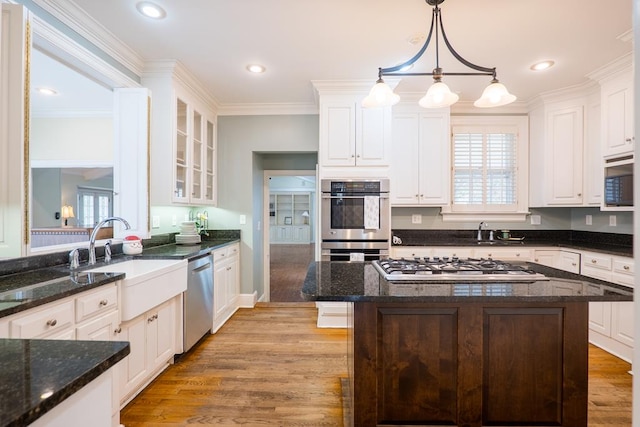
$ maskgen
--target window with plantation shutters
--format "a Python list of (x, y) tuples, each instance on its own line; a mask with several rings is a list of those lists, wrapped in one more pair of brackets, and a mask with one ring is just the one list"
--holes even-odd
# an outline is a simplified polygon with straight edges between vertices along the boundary
[[(528, 172), (526, 155), (528, 148), (526, 118), (518, 117), (452, 117), (451, 149), (452, 153), (451, 178), (451, 205), (443, 209), (443, 214), (486, 214), (503, 215), (506, 221), (509, 214), (517, 213), (521, 214), (527, 212), (528, 186)], [(463, 220), (477, 219), (468, 215)], [(477, 218), (488, 219), (486, 215)]]

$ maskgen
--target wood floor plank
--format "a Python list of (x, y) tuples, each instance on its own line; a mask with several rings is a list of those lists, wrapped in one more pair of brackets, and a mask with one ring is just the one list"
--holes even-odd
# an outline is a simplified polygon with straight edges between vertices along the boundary
[[(340, 379), (347, 377), (346, 354), (346, 331), (341, 329), (316, 329), (316, 310), (313, 306), (275, 305), (262, 304), (255, 309), (241, 309), (217, 334), (205, 338), (197, 347), (166, 370), (121, 412), (121, 422), (127, 427), (182, 427), (191, 425), (225, 427), (247, 426), (318, 427), (343, 425), (343, 418)], [(590, 374), (589, 379), (589, 427), (631, 426), (631, 384), (630, 365), (591, 345), (589, 351)]]

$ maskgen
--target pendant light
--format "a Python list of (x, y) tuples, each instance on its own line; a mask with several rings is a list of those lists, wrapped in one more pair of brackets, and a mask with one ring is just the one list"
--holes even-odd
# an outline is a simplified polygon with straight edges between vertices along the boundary
[[(505, 86), (498, 81), (496, 75), (496, 69), (477, 65), (470, 62), (465, 59), (453, 49), (446, 35), (442, 22), (441, 10), (439, 6), (445, 0), (424, 0), (433, 7), (431, 25), (425, 43), (415, 56), (403, 63), (393, 67), (378, 69), (378, 79), (368, 95), (362, 102), (362, 107), (369, 108), (389, 106), (396, 104), (400, 99), (384, 81), (382, 77), (386, 75), (399, 76), (433, 76), (434, 82), (425, 95), (419, 102), (420, 106), (426, 108), (441, 108), (450, 106), (459, 100), (459, 96), (452, 92), (442, 80), (444, 76), (491, 76), (492, 80), (479, 99), (474, 102), (474, 106), (481, 108), (495, 107), (506, 105), (515, 101), (517, 96), (509, 93)], [(429, 45), (435, 30), (435, 55), (436, 67), (431, 73), (407, 73), (402, 70), (412, 65), (423, 55)], [(461, 63), (477, 72), (460, 72), (444, 73), (439, 62), (439, 35), (441, 31), (442, 38), (449, 52)]]

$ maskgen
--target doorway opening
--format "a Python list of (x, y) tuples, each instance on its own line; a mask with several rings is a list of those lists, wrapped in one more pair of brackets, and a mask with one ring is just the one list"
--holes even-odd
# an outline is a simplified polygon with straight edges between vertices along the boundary
[(269, 295), (269, 302), (303, 302), (300, 291), (310, 262), (315, 259), (315, 250), (317, 215), (316, 208), (317, 181), (314, 171), (265, 171), (265, 223), (264, 235), (266, 259), (265, 272), (265, 294)]

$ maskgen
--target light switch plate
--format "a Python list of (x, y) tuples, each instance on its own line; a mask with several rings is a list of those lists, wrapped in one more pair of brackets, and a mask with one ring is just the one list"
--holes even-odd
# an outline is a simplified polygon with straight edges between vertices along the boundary
[(617, 219), (616, 215), (610, 215), (609, 218), (609, 226), (615, 227), (616, 225), (617, 227)]
[(160, 228), (160, 216), (153, 216), (152, 221), (152, 228)]
[(240, 215), (239, 219), (239, 223), (242, 225), (246, 224), (246, 215), (242, 214), (243, 215)]
[(412, 224), (421, 224), (422, 222), (422, 215), (420, 214), (413, 214), (412, 217)]
[(593, 220), (592, 215), (586, 215), (585, 218), (585, 224), (587, 225), (591, 225), (593, 224)]

